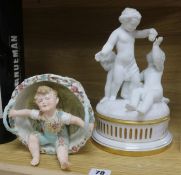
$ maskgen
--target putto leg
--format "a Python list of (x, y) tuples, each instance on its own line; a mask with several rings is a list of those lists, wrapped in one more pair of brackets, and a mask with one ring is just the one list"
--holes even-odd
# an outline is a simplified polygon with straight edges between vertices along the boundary
[(32, 156), (32, 158), (31, 165), (34, 166), (38, 165), (40, 160), (40, 154), (39, 141), (37, 136), (33, 134), (32, 133), (29, 137), (28, 143), (28, 147)]

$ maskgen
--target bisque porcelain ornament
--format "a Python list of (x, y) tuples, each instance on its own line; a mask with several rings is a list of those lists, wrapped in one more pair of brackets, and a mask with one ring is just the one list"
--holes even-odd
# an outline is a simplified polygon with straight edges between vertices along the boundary
[(136, 38), (144, 38), (148, 37), (150, 41), (154, 41), (157, 35), (157, 31), (154, 29), (136, 30), (136, 29), (139, 24), (141, 19), (141, 15), (140, 14), (137, 10), (129, 8), (126, 8), (122, 13), (120, 17), (119, 18), (120, 23), (121, 21), (121, 26), (112, 32), (108, 40), (99, 53), (97, 53), (95, 57), (97, 61), (103, 61), (112, 54), (112, 61), (114, 53), (112, 53), (113, 48), (116, 47), (117, 54), (115, 55), (115, 59), (113, 62), (111, 74), (108, 78), (109, 83), (108, 83), (106, 87), (106, 91), (104, 99), (102, 101), (106, 100), (108, 98), (111, 100), (115, 100), (118, 92), (121, 86), (124, 82), (124, 81), (128, 81), (130, 84), (129, 86), (133, 88), (139, 86), (140, 84), (139, 68), (137, 66), (134, 54), (134, 43)]
[[(136, 30), (136, 29), (140, 22), (141, 18), (141, 14), (135, 9), (129, 8), (125, 8), (119, 18), (121, 24), (120, 27), (113, 31), (105, 45), (103, 46), (102, 50), (95, 55), (96, 61), (100, 62), (101, 66), (108, 72), (105, 87), (105, 94), (96, 107), (97, 113), (97, 127), (93, 134), (94, 140), (104, 146), (113, 148), (117, 150), (130, 151), (134, 152), (141, 151), (150, 151), (162, 148), (170, 144), (172, 137), (167, 128), (169, 117), (169, 109), (167, 105), (170, 99), (163, 97), (163, 89), (161, 84), (161, 80), (164, 68), (165, 54), (160, 47), (163, 38), (161, 37), (156, 38), (158, 34), (154, 28), (141, 30)], [(147, 56), (148, 67), (140, 73), (139, 69), (137, 65), (134, 53), (134, 44), (136, 38), (146, 38), (153, 43), (152, 49)], [(112, 51), (115, 47), (116, 52)]]
[[(4, 123), (8, 130), (16, 134), (28, 147), (32, 157), (31, 165), (35, 166), (39, 164), (40, 158), (40, 152), (52, 153), (56, 153), (62, 169), (68, 169), (70, 165), (68, 158), (68, 153), (76, 152), (84, 145), (87, 140), (91, 135), (94, 126), (94, 122), (93, 113), (92, 109), (83, 89), (79, 83), (72, 79), (65, 77), (58, 76), (50, 74), (46, 74), (33, 77), (26, 80), (20, 85), (16, 88), (12, 96), (12, 98), (5, 110), (4, 119)], [(71, 115), (71, 108), (78, 110), (76, 112), (83, 116), (85, 114), (85, 121), (79, 116)], [(69, 104), (70, 112), (65, 112), (62, 108), (64, 104), (64, 99), (69, 101), (65, 102)], [(30, 105), (22, 105), (20, 101), (25, 100), (24, 103), (28, 101), (24, 99), (28, 97), (31, 101)], [(9, 128), (6, 119), (8, 113), (10, 124), (13, 128)], [(78, 131), (75, 127), (71, 132), (70, 127), (72, 124), (74, 128), (77, 124), (78, 128)], [(73, 104), (75, 107), (71, 106), (71, 99), (74, 100)], [(77, 105), (77, 108), (83, 108), (84, 106), (84, 111), (80, 112), (82, 109), (76, 109)], [(84, 105), (81, 107), (81, 103)], [(65, 110), (67, 108), (64, 106)]]

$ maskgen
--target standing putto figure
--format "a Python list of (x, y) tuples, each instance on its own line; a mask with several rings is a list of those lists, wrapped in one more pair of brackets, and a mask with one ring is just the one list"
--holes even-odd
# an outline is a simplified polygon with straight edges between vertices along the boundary
[[(108, 79), (109, 84), (106, 84), (105, 91), (106, 91), (105, 96), (102, 101), (102, 102), (107, 99), (114, 100), (116, 99), (119, 90), (121, 86), (125, 81), (129, 81), (129, 88), (130, 88), (138, 87), (140, 84), (140, 80), (139, 69), (136, 63), (135, 57), (134, 54), (134, 47), (135, 39), (138, 38), (144, 38), (148, 37), (149, 41), (154, 41), (157, 35), (157, 31), (154, 28), (142, 30), (136, 30), (136, 29), (140, 22), (141, 18), (141, 14), (135, 9), (130, 8), (126, 8), (122, 13), (120, 17), (119, 16), (119, 20), (121, 24), (117, 29), (112, 32), (108, 40), (104, 46), (103, 46), (102, 50), (95, 55), (96, 60), (102, 62), (107, 59), (107, 56), (109, 58), (111, 53), (115, 46), (117, 54), (115, 55), (115, 59), (112, 66), (111, 67), (111, 77), (109, 74)], [(122, 95), (124, 96), (124, 91)]]

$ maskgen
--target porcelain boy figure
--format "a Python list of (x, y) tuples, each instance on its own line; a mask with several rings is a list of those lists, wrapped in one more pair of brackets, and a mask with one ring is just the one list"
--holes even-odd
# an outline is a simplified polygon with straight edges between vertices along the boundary
[(113, 67), (112, 68), (112, 81), (110, 91), (110, 98), (111, 100), (115, 100), (118, 92), (122, 84), (126, 81), (130, 82), (130, 87), (133, 88), (138, 87), (140, 83), (140, 79), (139, 70), (138, 66), (137, 66), (134, 54), (134, 43), (136, 38), (144, 38), (148, 37), (149, 41), (154, 41), (157, 35), (157, 31), (154, 29), (136, 30), (136, 29), (140, 22), (141, 18), (141, 14), (135, 9), (129, 8), (125, 8), (127, 9), (124, 9), (120, 17), (119, 18), (120, 23), (121, 21), (121, 26), (112, 32), (108, 40), (100, 52), (96, 54), (96, 60), (100, 61), (109, 55), (112, 51), (114, 47), (116, 48), (116, 52), (117, 52)]
[[(39, 110), (21, 109), (23, 110), (11, 110), (9, 116), (12, 117), (29, 117), (40, 122), (42, 127), (42, 132), (40, 133), (35, 131), (29, 135), (28, 146), (29, 149), (32, 156), (31, 166), (32, 165), (34, 166), (39, 164), (40, 158), (40, 145), (53, 144), (56, 148), (56, 153), (62, 169), (68, 169), (70, 165), (70, 164), (68, 160), (68, 150), (69, 138), (66, 126), (72, 124), (77, 125), (81, 127), (84, 127), (84, 121), (78, 117), (72, 115), (61, 110), (57, 109), (57, 105), (59, 102), (59, 100), (57, 92), (53, 89), (47, 86), (39, 86), (37, 90), (36, 94), (34, 98)], [(93, 127), (90, 123), (90, 129), (93, 129)]]

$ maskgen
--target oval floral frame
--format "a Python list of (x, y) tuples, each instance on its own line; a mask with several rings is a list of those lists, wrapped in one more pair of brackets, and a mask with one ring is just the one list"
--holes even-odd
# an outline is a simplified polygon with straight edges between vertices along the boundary
[[(92, 133), (87, 130), (89, 123), (93, 123), (95, 119), (94, 118), (94, 113), (91, 106), (90, 102), (82, 86), (79, 82), (72, 78), (59, 76), (60, 75), (48, 74), (43, 74), (41, 75), (37, 75), (24, 80), (21, 84), (16, 87), (12, 94), (11, 99), (6, 107), (5, 107), (3, 115), (3, 122), (7, 130), (11, 132), (16, 135), (23, 144), (27, 145), (28, 139), (29, 134), (35, 130), (41, 130), (38, 122), (27, 117), (23, 117), (9, 118), (8, 117), (9, 110), (13, 108), (17, 109), (21, 109), (26, 108), (32, 109), (36, 108), (34, 101), (34, 95), (38, 86), (43, 85), (47, 85), (57, 90), (60, 101), (59, 107), (63, 109), (63, 111), (68, 112), (74, 115), (79, 116), (85, 121), (85, 128), (83, 129), (74, 125), (68, 126), (69, 134), (69, 153), (73, 153), (77, 152), (80, 148), (84, 146), (86, 142), (90, 137)], [(55, 148), (51, 145), (41, 146), (41, 153), (55, 154)]]

